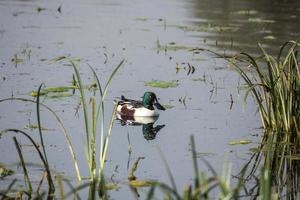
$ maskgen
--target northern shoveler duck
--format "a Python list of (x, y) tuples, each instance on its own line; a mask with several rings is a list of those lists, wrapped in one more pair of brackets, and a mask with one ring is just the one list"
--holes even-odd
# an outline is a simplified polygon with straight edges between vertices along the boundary
[(122, 94), (121, 99), (121, 100), (117, 102), (117, 113), (123, 116), (138, 117), (155, 117), (159, 116), (159, 112), (155, 109), (155, 107), (159, 110), (165, 110), (165, 109), (158, 101), (156, 95), (152, 92), (145, 92), (143, 98), (142, 96), (142, 101), (128, 99), (123, 96)]

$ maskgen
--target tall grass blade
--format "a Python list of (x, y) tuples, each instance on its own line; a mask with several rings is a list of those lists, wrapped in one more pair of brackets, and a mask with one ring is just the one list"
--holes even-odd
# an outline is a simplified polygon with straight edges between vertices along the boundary
[(33, 193), (32, 192), (32, 186), (29, 176), (26, 166), (22, 152), (19, 144), (15, 136), (13, 138), (15, 145), (16, 148), (20, 159), (21, 165), (23, 170), (24, 176), (25, 181), (29, 188), (28, 189), (29, 194)]
[(11, 190), (16, 183), (17, 181), (17, 179), (13, 179), (13, 180), (8, 186), (6, 189), (6, 190), (0, 192), (0, 195), (3, 197), (1, 198), (2, 200), (9, 199), (9, 197), (7, 195)]
[(63, 186), (62, 177), (63, 176), (58, 175), (60, 176), (57, 176), (58, 187), (60, 196), (60, 199), (63, 200), (65, 199), (65, 194)]
[[(100, 82), (94, 70), (93, 69), (94, 77), (95, 75), (99, 87), (100, 93), (100, 102), (97, 113), (96, 119), (98, 119), (100, 113), (101, 115), (101, 126), (100, 147), (100, 159), (99, 157), (100, 162), (106, 158), (103, 158), (103, 153), (105, 150), (105, 146), (104, 141), (107, 136), (104, 135), (104, 123), (105, 119), (104, 112), (104, 100), (109, 86), (113, 78), (121, 66), (123, 65), (124, 61), (123, 59), (113, 71), (109, 77), (107, 82), (104, 88), (103, 93), (102, 91)], [(101, 174), (99, 170), (99, 177), (101, 177)], [(100, 165), (100, 168), (102, 168), (102, 165)]]
[(100, 156), (101, 161), (100, 159), (99, 175), (99, 178), (102, 178), (104, 168), (105, 164), (105, 162), (107, 151), (108, 146), (111, 133), (111, 132), (115, 118), (115, 114), (117, 109), (117, 104), (114, 105), (114, 106), (110, 120), (109, 126), (107, 132), (107, 133), (104, 139), (103, 147), (100, 152), (101, 158)]
[[(61, 128), (67, 143), (72, 159), (76, 172), (77, 178), (80, 182), (81, 180), (81, 176), (78, 164), (76, 155), (75, 155), (73, 146), (70, 139), (69, 134), (68, 134), (66, 129), (63, 124), (61, 119), (58, 116), (51, 108), (46, 105), (42, 103), (39, 103), (41, 107), (42, 106), (46, 109), (54, 116), (60, 127)], [(24, 98), (17, 98), (14, 97), (10, 98), (0, 99), (0, 102), (11, 101), (18, 101), (34, 103), (36, 104), (37, 102), (33, 100)]]
[(91, 143), (91, 161), (90, 160), (92, 175), (93, 180), (96, 176), (96, 124), (97, 120), (95, 116), (95, 101), (94, 97), (91, 97), (90, 100), (91, 108), (92, 112), (91, 121), (92, 132)]
[(43, 85), (44, 84), (41, 84), (38, 89), (36, 106), (37, 118), (38, 128), (40, 139), (41, 144), (45, 160), (48, 166), (48, 162), (45, 148), (43, 137), (41, 125), (40, 112), (40, 95), (41, 89)]
[(89, 193), (87, 198), (88, 200), (92, 200), (96, 199), (96, 188), (97, 182), (96, 180), (98, 179), (93, 178), (93, 179), (90, 184), (89, 189)]
[(2, 131), (1, 130), (1, 134), (9, 132), (12, 132), (19, 133), (25, 136), (32, 144), (38, 153), (39, 156), (42, 161), (45, 168), (45, 170), (47, 174), (47, 179), (49, 188), (48, 193), (49, 196), (52, 196), (55, 191), (55, 190), (51, 175), (50, 170), (44, 157), (42, 152), (40, 151), (39, 147), (34, 140), (30, 136), (30, 135), (23, 131), (18, 129), (6, 129)]
[(86, 140), (87, 145), (86, 148), (87, 153), (88, 157), (88, 162), (89, 166), (90, 174), (92, 177), (91, 162), (90, 164), (91, 154), (90, 136), (89, 125), (89, 121), (87, 107), (85, 94), (84, 89), (80, 75), (76, 65), (72, 59), (68, 59), (71, 64), (75, 73), (76, 78), (77, 80), (78, 88), (79, 88), (82, 105), (84, 116)]
[(152, 200), (154, 198), (155, 190), (156, 187), (155, 184), (151, 186), (150, 189), (147, 194), (146, 199), (147, 200)]
[(193, 161), (195, 181), (194, 182), (195, 188), (197, 188), (201, 185), (200, 184), (199, 169), (198, 168), (196, 150), (195, 144), (194, 137), (192, 134), (190, 137), (191, 144), (192, 158)]
[(158, 151), (160, 156), (162, 160), (166, 170), (172, 186), (173, 189), (177, 194), (178, 192), (175, 182), (174, 178), (167, 162), (165, 158), (163, 153), (159, 147), (157, 146)]
[(51, 173), (48, 162), (45, 148), (42, 131), (41, 127), (40, 112), (40, 94), (41, 88), (43, 84), (41, 84), (38, 89), (37, 102), (36, 104), (37, 114), (38, 128), (39, 132), (40, 140), (44, 155), (43, 154), (45, 160), (44, 164), (47, 174), (47, 178), (49, 186), (49, 191), (48, 195), (52, 195), (55, 191), (55, 187), (51, 176)]

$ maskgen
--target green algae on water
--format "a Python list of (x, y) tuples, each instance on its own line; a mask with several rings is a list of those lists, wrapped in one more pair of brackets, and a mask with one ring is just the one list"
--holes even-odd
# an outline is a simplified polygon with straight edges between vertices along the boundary
[(178, 86), (179, 84), (177, 80), (166, 81), (162, 81), (155, 80), (151, 81), (145, 82), (146, 87), (147, 86), (159, 88), (165, 88), (163, 89), (170, 88), (174, 88)]

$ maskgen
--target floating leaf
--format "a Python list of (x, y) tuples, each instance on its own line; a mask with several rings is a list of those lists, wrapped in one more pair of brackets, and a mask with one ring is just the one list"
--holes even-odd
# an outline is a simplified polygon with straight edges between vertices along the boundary
[(215, 153), (207, 152), (197, 152), (196, 155), (196, 157), (206, 157), (216, 155)]
[(248, 20), (249, 22), (260, 23), (275, 23), (275, 21), (274, 20), (270, 20), (258, 18), (249, 18)]
[(273, 40), (277, 38), (271, 35), (268, 36), (265, 36), (264, 39), (269, 40)]
[(261, 149), (256, 147), (252, 148), (250, 148), (249, 151), (256, 153), (261, 151)]
[(107, 183), (109, 184), (105, 184), (105, 189), (108, 190), (115, 190), (121, 187), (117, 184), (111, 183)]
[(196, 48), (193, 48), (195, 47), (180, 45), (160, 45), (162, 46), (157, 46), (157, 50), (162, 51), (191, 51)]
[(139, 17), (135, 19), (138, 21), (147, 21), (149, 19), (145, 17)]
[(60, 98), (64, 98), (73, 96), (73, 94), (67, 93), (60, 93), (56, 94), (49, 94), (45, 97), (47, 98), (52, 99)]
[[(24, 128), (27, 129), (38, 129), (39, 128), (38, 125), (25, 125)], [(55, 130), (53, 129), (49, 129), (42, 127), (41, 126), (41, 130), (46, 130), (44, 131), (49, 130)]]
[(162, 81), (155, 80), (151, 81), (145, 82), (146, 87), (147, 86), (161, 88), (173, 88), (178, 86), (179, 85), (178, 81), (174, 80), (170, 81)]
[[(39, 94), (35, 91), (32, 91), (30, 94), (30, 96), (35, 97), (39, 96), (37, 95)], [(47, 92), (40, 92), (39, 95), (42, 96), (47, 94)]]
[(0, 178), (5, 178), (3, 177), (9, 176), (15, 173), (14, 172), (14, 171), (9, 169), (3, 168), (5, 167), (0, 167)]
[(256, 10), (252, 10), (247, 9), (243, 10), (240, 10), (236, 12), (237, 14), (242, 15), (254, 15), (258, 13), (258, 11)]
[(163, 107), (167, 109), (171, 109), (175, 106), (171, 105), (168, 105), (164, 104)]
[(243, 145), (252, 143), (252, 141), (250, 140), (241, 140), (237, 141), (231, 141), (230, 140), (229, 145), (232, 145), (243, 144)]
[[(45, 95), (49, 93), (63, 93), (59, 95), (53, 95), (52, 94), (52, 98), (63, 97), (72, 96), (69, 94), (64, 92), (67, 92), (69, 90), (78, 89), (78, 87), (74, 86), (62, 86), (58, 87), (49, 87), (41, 90), (40, 92), (40, 96), (41, 96)], [(36, 91), (33, 91), (29, 94), (34, 97), (38, 96)], [(51, 99), (51, 96), (49, 96), (50, 97)]]
[(46, 8), (39, 7), (36, 9), (38, 13), (39, 12), (46, 10)]
[(196, 81), (200, 81), (205, 82), (207, 80), (204, 78), (192, 78), (189, 80)]
[(69, 88), (63, 87), (51, 87), (43, 89), (43, 91), (48, 92), (64, 92), (68, 91)]
[(200, 26), (192, 26), (178, 25), (174, 25), (174, 27), (176, 27), (185, 31), (196, 32), (230, 32), (234, 32), (238, 30), (240, 28), (228, 26), (220, 26), (215, 24), (209, 23), (207, 23)]
[(129, 182), (129, 185), (133, 187), (148, 187), (154, 184), (152, 183), (154, 182), (150, 181), (135, 180), (133, 180)]

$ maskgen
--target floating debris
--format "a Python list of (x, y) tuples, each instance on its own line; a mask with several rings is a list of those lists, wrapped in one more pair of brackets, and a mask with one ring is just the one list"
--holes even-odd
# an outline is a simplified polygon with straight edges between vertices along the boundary
[(206, 79), (204, 78), (190, 78), (190, 80), (195, 81), (207, 82), (206, 81)]
[(60, 5), (57, 10), (60, 14), (62, 11), (61, 12), (62, 5)]
[(35, 10), (37, 10), (37, 12), (41, 12), (46, 10), (46, 8), (39, 7)]
[(147, 181), (139, 180), (133, 180), (129, 182), (129, 185), (136, 188), (137, 187), (148, 187), (153, 185), (154, 183), (153, 181), (149, 181), (145, 180)]
[(167, 109), (171, 109), (175, 107), (172, 105), (166, 104), (168, 105), (164, 104), (163, 107)]
[(238, 30), (240, 28), (229, 26), (221, 26), (211, 23), (207, 23), (199, 26), (195, 26), (177, 25), (173, 25), (173, 27), (176, 27), (185, 31), (192, 32), (226, 32), (234, 32)]
[(0, 178), (5, 178), (3, 177), (9, 176), (15, 173), (14, 172), (14, 171), (1, 166), (0, 167)]
[(260, 23), (274, 23), (277, 21), (273, 20), (270, 20), (258, 18), (249, 18), (248, 20), (249, 22)]
[(188, 46), (182, 45), (163, 45), (159, 44), (158, 46), (157, 44), (157, 50), (160, 51), (192, 51), (195, 47)]
[[(25, 124), (24, 129), (37, 129), (40, 127), (38, 125), (34, 125), (30, 124), (31, 125), (26, 125)], [(41, 130), (48, 131), (52, 131), (55, 129), (50, 129), (42, 127), (41, 126)]]
[(275, 40), (277, 38), (271, 35), (268, 36), (265, 36), (264, 39), (269, 40)]
[(231, 141), (227, 144), (231, 145), (235, 145), (242, 144), (243, 145), (252, 143), (252, 141), (250, 140), (241, 140), (237, 141)]
[(236, 12), (236, 14), (243, 15), (254, 15), (258, 13), (258, 11), (256, 10), (244, 9), (246, 10), (240, 10)]
[(105, 184), (105, 189), (108, 190), (116, 190), (120, 188), (121, 187), (117, 184), (113, 183), (107, 183), (109, 184)]
[(197, 152), (196, 155), (197, 158), (202, 157), (207, 157), (216, 155), (216, 153), (206, 152)]
[(139, 21), (147, 21), (149, 19), (146, 17), (137, 17), (136, 20)]

